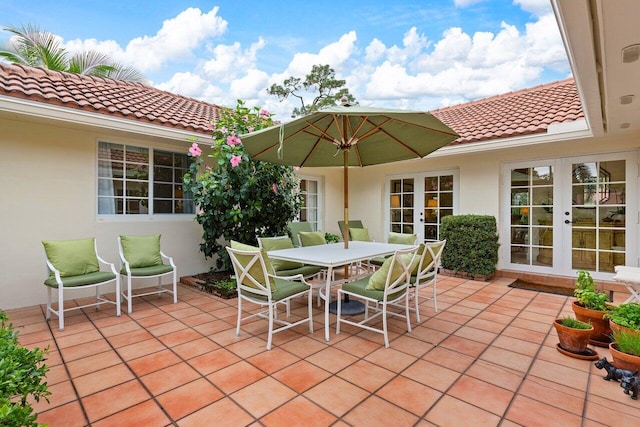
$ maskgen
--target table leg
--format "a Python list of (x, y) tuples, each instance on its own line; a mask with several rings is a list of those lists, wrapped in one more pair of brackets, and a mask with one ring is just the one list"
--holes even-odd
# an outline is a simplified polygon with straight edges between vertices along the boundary
[(325, 339), (327, 342), (330, 341), (329, 331), (330, 327), (329, 322), (329, 311), (331, 288), (331, 279), (333, 275), (332, 271), (334, 267), (329, 266), (327, 271), (325, 287), (325, 307), (324, 305), (325, 313), (324, 319), (325, 331)]

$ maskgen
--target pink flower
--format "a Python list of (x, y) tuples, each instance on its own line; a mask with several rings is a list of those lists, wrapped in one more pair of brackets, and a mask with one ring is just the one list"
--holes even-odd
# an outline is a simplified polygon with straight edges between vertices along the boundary
[(265, 109), (261, 109), (260, 114), (260, 116), (263, 116), (268, 117), (270, 115), (269, 111)]
[(230, 162), (231, 166), (235, 168), (236, 167), (241, 163), (242, 159), (243, 158), (239, 155), (233, 155), (230, 160)]
[(254, 131), (254, 127), (252, 126), (248, 126), (247, 131), (248, 129), (248, 133), (250, 133)]
[(226, 127), (222, 127), (220, 130), (220, 131), (222, 134), (226, 134), (228, 133), (228, 129)]
[(234, 146), (240, 144), (241, 142), (240, 138), (234, 135), (231, 135), (227, 137), (227, 145), (232, 146)]
[(213, 123), (208, 123), (206, 126), (207, 129), (209, 130), (213, 130), (214, 126), (213, 127)]
[(190, 152), (191, 156), (196, 157), (200, 156), (202, 154), (202, 150), (199, 147), (197, 143), (193, 143), (191, 147), (189, 149), (189, 154)]
[(276, 194), (278, 194), (278, 188), (276, 184), (274, 182), (272, 185), (272, 191)]
[(300, 169), (300, 167), (299, 166), (295, 166), (293, 167), (294, 171), (299, 171)]

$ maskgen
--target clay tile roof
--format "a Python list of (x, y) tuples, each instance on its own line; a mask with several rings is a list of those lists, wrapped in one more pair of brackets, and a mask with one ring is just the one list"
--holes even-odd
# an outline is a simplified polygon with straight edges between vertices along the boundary
[(216, 116), (220, 107), (190, 98), (160, 90), (140, 83), (121, 81), (48, 70), (0, 62), (0, 95), (8, 96), (85, 111), (199, 133), (210, 134), (207, 124)]
[(460, 137), (449, 145), (462, 144), (513, 137), (545, 133), (549, 125), (577, 120), (585, 117), (584, 116), (574, 78), (534, 87), (493, 97), (431, 111), (431, 113), (458, 133)]

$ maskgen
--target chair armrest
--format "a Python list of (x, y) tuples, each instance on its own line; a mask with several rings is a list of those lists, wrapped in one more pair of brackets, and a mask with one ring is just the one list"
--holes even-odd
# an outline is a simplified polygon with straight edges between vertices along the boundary
[(176, 265), (174, 263), (173, 258), (167, 255), (161, 251), (160, 250), (160, 254), (163, 259), (168, 261), (171, 266), (175, 269), (176, 269)]
[(109, 267), (112, 273), (117, 275), (118, 273), (116, 269), (114, 264), (107, 261), (100, 257), (100, 256), (96, 251), (96, 256), (99, 262), (103, 265)]
[(310, 287), (312, 286), (305, 280), (303, 275), (302, 274), (298, 274), (290, 276), (280, 276), (269, 274), (269, 277), (274, 278), (276, 278), (289, 281), (299, 281)]
[(62, 280), (60, 275), (60, 271), (55, 268), (51, 262), (47, 259), (45, 259), (49, 272), (53, 272), (56, 280), (59, 286), (62, 286)]

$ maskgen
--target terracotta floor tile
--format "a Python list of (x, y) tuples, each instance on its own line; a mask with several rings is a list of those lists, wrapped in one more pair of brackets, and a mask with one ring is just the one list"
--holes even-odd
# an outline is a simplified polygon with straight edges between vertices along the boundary
[(173, 353), (169, 350), (164, 350), (157, 352), (127, 362), (136, 375), (141, 376), (145, 375), (163, 368), (180, 362), (180, 359)]
[(147, 400), (132, 407), (128, 408), (108, 417), (92, 423), (92, 426), (98, 427), (117, 426), (157, 426), (170, 425), (170, 420), (158, 405), (157, 403), (151, 400)]
[(514, 393), (510, 391), (492, 384), (464, 375), (458, 379), (446, 394), (502, 417), (513, 397)]
[(172, 347), (172, 350), (182, 358), (186, 360), (190, 359), (197, 356), (214, 351), (220, 347), (215, 343), (206, 337), (202, 337), (195, 340), (183, 343)]
[(241, 360), (238, 356), (223, 348), (222, 348), (200, 355), (189, 360), (188, 363), (198, 371), (202, 375), (207, 375), (220, 369), (224, 368)]
[(325, 344), (307, 336), (303, 336), (297, 339), (286, 343), (279, 347), (285, 350), (290, 352), (301, 358), (305, 358), (327, 347)]
[(61, 349), (60, 352), (63, 356), (66, 363), (100, 353), (111, 350), (111, 347), (107, 341), (103, 340), (97, 340)]
[(365, 360), (359, 360), (338, 373), (337, 375), (355, 385), (371, 392), (373, 392), (392, 379), (395, 374), (387, 369)]
[(487, 344), (481, 342), (468, 339), (455, 335), (451, 335), (438, 346), (475, 358), (477, 357), (487, 348)]
[(306, 358), (306, 361), (310, 362), (330, 372), (335, 373), (350, 365), (359, 359), (354, 356), (333, 347), (329, 347)]
[(232, 399), (257, 419), (288, 401), (296, 396), (296, 392), (275, 379), (271, 377), (266, 377), (261, 380), (250, 385), (238, 391), (231, 395)]
[(151, 334), (144, 329), (140, 329), (134, 331), (109, 337), (108, 341), (115, 349), (129, 345), (142, 342), (154, 338)]
[(37, 422), (41, 424), (46, 424), (51, 427), (82, 427), (88, 425), (88, 421), (86, 419), (78, 401), (74, 400), (74, 401), (54, 408), (44, 412), (38, 413)]
[(524, 396), (517, 396), (514, 400), (506, 413), (505, 418), (521, 425), (536, 427), (536, 426), (545, 427), (550, 425), (550, 423), (560, 426), (581, 426), (581, 417)]
[(179, 420), (178, 425), (181, 427), (201, 427), (211, 425), (211, 420), (215, 420), (216, 427), (230, 427), (247, 426), (255, 419), (243, 409), (230, 399), (221, 399), (207, 406)]
[(209, 382), (201, 378), (191, 382), (183, 382), (183, 385), (157, 397), (158, 402), (168, 413), (175, 420), (197, 411), (207, 406), (223, 397), (223, 393)]
[(376, 396), (380, 397), (420, 417), (439, 399), (442, 393), (401, 375), (396, 377), (382, 388), (376, 392)]
[(366, 356), (364, 359), (370, 362), (394, 372), (398, 373), (404, 370), (406, 367), (415, 362), (416, 358), (392, 348), (384, 348), (384, 347)]
[(50, 368), (46, 374), (46, 380), (49, 385), (57, 384), (57, 383), (65, 381), (69, 381), (69, 377), (66, 370), (65, 366), (61, 364), (53, 366), (50, 366), (47, 362), (47, 366)]
[(504, 388), (511, 391), (516, 391), (525, 377), (525, 373), (514, 370), (511, 370), (495, 364), (481, 360), (476, 360), (472, 365), (465, 373), (465, 374), (484, 381)]
[(399, 337), (393, 341), (393, 349), (399, 351), (406, 353), (414, 357), (418, 358), (422, 356), (434, 347), (433, 344), (426, 342), (408, 335), (404, 335)]
[(307, 361), (300, 361), (279, 371), (271, 376), (299, 393), (303, 392), (323, 381), (331, 375), (329, 372)]
[(486, 344), (493, 342), (498, 334), (496, 333), (482, 330), (465, 325), (455, 331), (453, 335), (463, 338), (479, 342)]
[[(246, 339), (229, 345), (224, 348), (234, 353), (242, 358), (247, 358), (257, 354), (261, 353), (266, 350), (266, 342), (258, 338), (251, 337)], [(274, 337), (274, 346), (276, 340), (275, 338), (280, 334), (276, 334)]]
[(533, 360), (533, 357), (524, 355), (490, 345), (480, 357), (480, 359), (511, 369), (517, 370), (523, 372), (527, 372), (529, 369)]
[(363, 357), (372, 352), (380, 348), (381, 348), (382, 344), (375, 342), (373, 342), (357, 336), (349, 336), (332, 346), (353, 355), (357, 357)]
[(369, 393), (361, 388), (356, 386), (349, 382), (334, 376), (333, 376), (304, 392), (304, 396), (311, 400), (328, 411), (339, 417), (343, 416), (346, 413), (369, 396)]
[(93, 329), (93, 330), (86, 331), (61, 337), (56, 338), (57, 347), (61, 349), (87, 343), (98, 340), (104, 339), (98, 330)]
[(186, 325), (176, 320), (171, 321), (162, 323), (152, 326), (146, 328), (148, 332), (157, 337), (159, 337), (177, 331), (185, 329)]
[(459, 352), (441, 347), (435, 347), (423, 357), (422, 356), (421, 360), (429, 361), (440, 366), (459, 372), (463, 372), (474, 362), (475, 358)]
[(135, 378), (134, 376), (125, 364), (118, 364), (82, 376), (74, 377), (74, 383), (79, 395), (83, 397), (91, 394), (125, 382), (127, 382)]
[(529, 374), (533, 376), (539, 377), (553, 382), (557, 382), (567, 386), (582, 390), (586, 389), (588, 378), (588, 373), (586, 372), (538, 359), (534, 362)]
[(83, 398), (82, 403), (86, 411), (91, 423), (111, 415), (116, 414), (127, 408), (133, 407), (147, 400), (151, 397), (148, 393), (137, 380), (133, 380)]
[(430, 362), (419, 360), (401, 374), (430, 387), (440, 391), (445, 391), (457, 380), (460, 375), (460, 373)]
[(152, 354), (166, 349), (166, 346), (156, 338), (152, 338), (123, 346), (117, 349), (118, 354), (126, 361), (128, 361)]
[(269, 351), (264, 351), (247, 359), (247, 361), (259, 369), (268, 374), (271, 374), (281, 369), (294, 364), (300, 360), (300, 358), (290, 353), (279, 348), (274, 348)]
[(192, 327), (200, 325), (217, 320), (217, 319), (208, 313), (203, 313), (201, 312), (198, 314), (179, 319), (186, 325)]
[(101, 333), (106, 337), (109, 337), (124, 334), (128, 334), (141, 331), (142, 327), (136, 322), (132, 320), (128, 320), (130, 321), (120, 323), (105, 327), (100, 328)]
[(447, 395), (437, 402), (425, 417), (426, 420), (440, 426), (498, 426), (501, 418), (491, 413)]
[(74, 377), (78, 377), (86, 374), (92, 372), (122, 363), (122, 361), (114, 350), (107, 351), (92, 355), (79, 359), (67, 363), (67, 367), (71, 376)]
[(324, 409), (303, 397), (298, 396), (265, 416), (260, 421), (267, 427), (277, 427), (294, 424), (307, 427), (322, 427), (331, 425), (337, 418)]
[(398, 407), (375, 396), (372, 396), (360, 404), (342, 418), (351, 425), (358, 426), (378, 427), (389, 426), (389, 421), (392, 420), (392, 424), (398, 426), (409, 426), (413, 425), (418, 421), (418, 417), (405, 410)]
[(200, 333), (192, 329), (184, 329), (164, 335), (160, 336), (159, 339), (162, 342), (169, 348), (198, 339), (203, 337)]
[[(211, 339), (213, 334), (221, 333), (231, 338), (235, 336), (235, 327), (229, 323), (222, 320), (217, 319), (213, 318), (216, 320), (209, 321), (192, 327), (197, 331), (203, 335), (208, 337)], [(217, 343), (224, 345), (224, 343)]]
[(585, 391), (581, 389), (577, 389), (535, 377), (531, 376), (526, 378), (519, 390), (519, 394), (542, 402), (550, 404), (577, 415), (581, 415), (584, 409), (585, 397)]
[(265, 377), (267, 375), (255, 367), (251, 364), (243, 360), (222, 369), (218, 370), (206, 377), (210, 381), (227, 394), (230, 394)]
[(163, 324), (171, 322), (175, 320), (173, 317), (166, 313), (161, 310), (156, 310), (156, 312), (152, 315), (138, 319), (137, 318), (137, 322), (143, 327), (147, 329), (154, 326)]
[(538, 351), (540, 347), (539, 343), (503, 335), (498, 337), (492, 344), (493, 346), (505, 349), (529, 356), (534, 357)]
[(175, 388), (201, 377), (193, 368), (186, 363), (182, 362), (162, 369), (157, 370), (141, 377), (139, 378), (153, 395), (158, 395), (167, 391)]
[(77, 396), (72, 385), (71, 381), (66, 381), (56, 384), (48, 386), (48, 390), (51, 394), (48, 398), (49, 402), (43, 398), (38, 402), (33, 401), (33, 399), (29, 399), (35, 412), (38, 413), (50, 410), (73, 401), (77, 401)]

